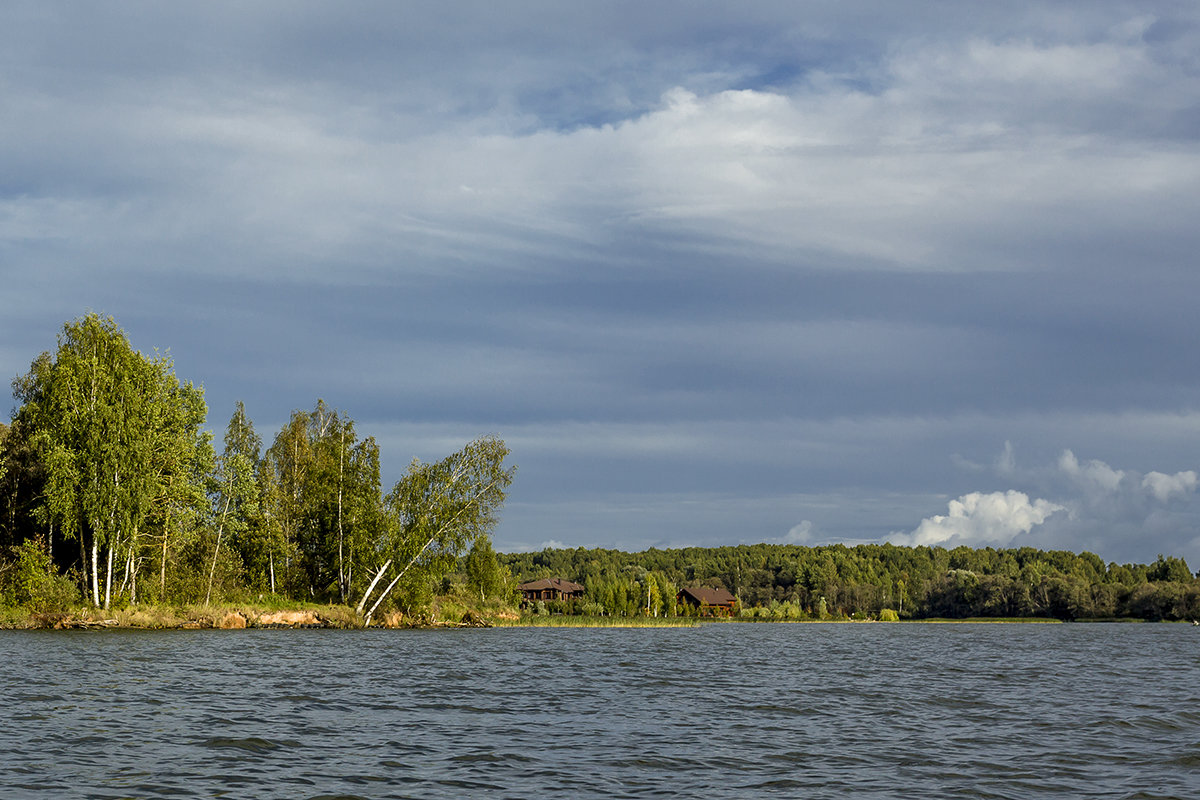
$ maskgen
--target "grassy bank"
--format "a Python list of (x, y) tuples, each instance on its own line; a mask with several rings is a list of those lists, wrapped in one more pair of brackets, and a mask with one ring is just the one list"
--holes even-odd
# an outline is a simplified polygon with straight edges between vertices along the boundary
[(0, 629), (145, 629), (150, 630), (276, 627), (305, 628), (348, 628), (361, 627), (352, 608), (344, 606), (316, 605), (288, 603), (286, 609), (277, 604), (165, 605), (139, 605), (105, 610), (83, 607), (57, 612), (42, 612), (19, 608), (0, 609)]
[[(49, 612), (20, 607), (0, 606), (0, 629), (21, 630), (50, 629), (149, 629), (333, 628), (338, 629), (362, 629), (364, 620), (348, 605), (302, 603), (271, 595), (260, 595), (255, 602), (173, 605), (140, 604), (103, 610), (86, 605), (75, 606), (59, 611)], [(514, 606), (491, 599), (486, 601), (457, 594), (433, 598), (427, 605), (407, 611), (391, 610), (378, 612), (370, 623), (372, 628), (488, 627), (497, 624), (509, 624), (520, 618)]]
[[(351, 606), (308, 604), (268, 596), (255, 603), (228, 603), (213, 605), (139, 605), (105, 610), (82, 606), (59, 612), (41, 612), (19, 607), (0, 606), (0, 630), (71, 629), (149, 629), (313, 628), (362, 629), (364, 623)], [(519, 612), (513, 605), (493, 599), (482, 601), (457, 594), (433, 598), (428, 605), (408, 613), (394, 610), (375, 615), (371, 628), (524, 627), (565, 628), (675, 628), (714, 624), (887, 624), (872, 620), (834, 619), (773, 619), (756, 617), (708, 618), (686, 617), (642, 617), (532, 614)], [(1061, 624), (1062, 620), (1040, 617), (911, 618), (890, 624)], [(1143, 622), (1134, 618), (1085, 619), (1078, 622)]]

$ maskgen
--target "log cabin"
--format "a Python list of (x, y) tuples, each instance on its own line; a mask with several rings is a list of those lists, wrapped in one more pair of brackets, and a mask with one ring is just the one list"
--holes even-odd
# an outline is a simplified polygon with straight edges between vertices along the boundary
[(539, 600), (555, 600), (566, 601), (582, 599), (586, 588), (578, 584), (558, 577), (537, 580), (521, 584), (518, 588), (525, 602), (535, 602)]
[(681, 605), (686, 604), (696, 609), (701, 616), (730, 616), (734, 613), (737, 602), (736, 598), (724, 588), (700, 587), (689, 587), (681, 590), (677, 596), (677, 602)]

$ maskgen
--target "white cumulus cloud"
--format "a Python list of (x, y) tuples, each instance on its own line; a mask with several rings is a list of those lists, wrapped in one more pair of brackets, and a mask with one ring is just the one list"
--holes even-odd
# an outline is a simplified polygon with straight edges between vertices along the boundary
[[(1018, 465), (1013, 445), (1008, 440), (993, 465), (993, 475), (1013, 488), (1005, 492), (968, 494), (950, 503), (950, 514), (927, 518), (911, 533), (894, 533), (890, 541), (906, 544), (954, 544), (1013, 546), (1029, 545), (1045, 549), (1088, 550), (1112, 561), (1148, 561), (1158, 552), (1181, 555), (1195, 561), (1200, 543), (1194, 534), (1198, 512), (1196, 497), (1200, 491), (1200, 470), (1148, 471), (1115, 467), (1100, 459), (1081, 459), (1070, 449), (1064, 449), (1051, 463), (1027, 467)], [(973, 461), (966, 468), (975, 473)], [(1029, 497), (1047, 498), (1030, 502)]]
[(1146, 474), (1142, 481), (1142, 487), (1152, 493), (1157, 500), (1164, 503), (1174, 498), (1186, 497), (1196, 491), (1198, 484), (1198, 477), (1195, 471), (1187, 470), (1170, 475), (1155, 471)]
[(1031, 501), (1026, 493), (1011, 490), (991, 493), (973, 492), (948, 503), (948, 514), (926, 518), (909, 534), (893, 534), (889, 539), (896, 544), (915, 546), (956, 545), (979, 546), (993, 545), (1005, 546), (1019, 535), (1027, 533), (1034, 527), (1043, 523), (1054, 513), (1066, 510), (1064, 506), (1042, 499)]

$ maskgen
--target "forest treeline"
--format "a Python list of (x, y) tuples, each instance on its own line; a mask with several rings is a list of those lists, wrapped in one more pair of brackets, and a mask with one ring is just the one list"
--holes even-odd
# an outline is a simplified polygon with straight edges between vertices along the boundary
[(208, 414), (201, 387), (177, 379), (170, 358), (136, 352), (113, 318), (90, 314), (64, 325), (55, 351), (42, 353), (12, 385), (18, 404), (9, 425), (0, 425), (0, 601), (52, 610), (85, 601), (98, 608), (127, 603), (208, 603), (270, 594), (289, 599), (350, 604), (367, 620), (383, 605), (409, 605), (427, 597), (469, 552), (479, 581), (493, 580), (496, 567), (489, 537), (516, 469), (505, 464), (509, 451), (502, 440), (486, 436), (435, 463), (414, 462), (386, 495), (381, 488), (379, 449), (373, 437), (360, 437), (350, 417), (318, 400), (311, 411), (295, 411), (266, 447), (240, 401), (229, 418), (219, 450), (204, 425)]
[(207, 411), (202, 389), (176, 377), (169, 357), (137, 353), (113, 319), (90, 314), (64, 325), (54, 351), (42, 353), (12, 385), (17, 405), (9, 425), (0, 424), (0, 604), (54, 612), (83, 602), (98, 608), (129, 604), (204, 604), (270, 597), (352, 606), (364, 623), (384, 607), (411, 608), (455, 587), (514, 603), (516, 582), (559, 576), (585, 585), (583, 600), (537, 609), (597, 615), (668, 616), (688, 612), (676, 602), (680, 588), (721, 585), (736, 594), (742, 615), (765, 619), (981, 617), (1200, 619), (1200, 584), (1182, 559), (1162, 555), (1152, 564), (1108, 564), (1092, 553), (873, 545), (808, 547), (768, 544), (629, 552), (581, 548), (510, 554), (493, 553), (490, 536), (514, 475), (503, 440), (486, 436), (434, 463), (414, 462), (388, 493), (381, 487), (379, 447), (372, 437), (360, 437), (352, 418), (318, 400), (312, 410), (295, 411), (267, 445), (239, 402), (233, 410), (218, 447), (205, 427)]
[(1107, 564), (1096, 554), (1021, 549), (904, 547), (889, 544), (815, 547), (761, 544), (710, 548), (655, 549), (634, 553), (603, 549), (562, 549), (500, 555), (501, 563), (522, 581), (561, 576), (585, 586), (585, 598), (568, 606), (551, 604), (551, 610), (591, 614), (644, 615), (687, 613), (675, 603), (676, 591), (685, 586), (722, 586), (738, 597), (741, 616), (770, 619), (885, 618), (1047, 617), (1065, 620), (1127, 618), (1154, 620), (1200, 619), (1200, 584), (1183, 559), (1160, 556), (1152, 564)]

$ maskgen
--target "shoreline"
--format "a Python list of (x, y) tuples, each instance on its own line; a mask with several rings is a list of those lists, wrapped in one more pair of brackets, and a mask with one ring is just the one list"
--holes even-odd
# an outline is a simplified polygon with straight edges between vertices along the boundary
[[(676, 617), (645, 618), (641, 617), (521, 616), (508, 612), (481, 614), (469, 611), (460, 617), (439, 619), (421, 614), (411, 616), (393, 612), (373, 621), (369, 628), (363, 625), (351, 608), (338, 606), (310, 606), (286, 610), (233, 605), (217, 607), (192, 606), (164, 608), (156, 607), (110, 610), (82, 610), (71, 612), (25, 612), (11, 608), (0, 620), (0, 630), (236, 630), (251, 629), (426, 630), (480, 628), (688, 628), (718, 625), (1062, 625), (1067, 621), (1048, 618), (935, 618), (892, 621), (841, 619), (766, 620), (762, 619)], [(1110, 619), (1074, 619), (1073, 624), (1146, 623), (1140, 619)]]
[[(7, 609), (0, 621), (0, 630), (233, 630), (256, 629), (322, 629), (367, 630), (352, 608), (341, 606), (306, 606), (284, 609), (245, 605), (168, 607), (152, 606), (107, 610), (91, 609), (63, 612), (42, 612)], [(422, 615), (411, 616), (393, 611), (372, 621), (371, 628), (416, 629), (491, 627), (494, 621), (469, 611), (458, 619), (440, 620)]]

